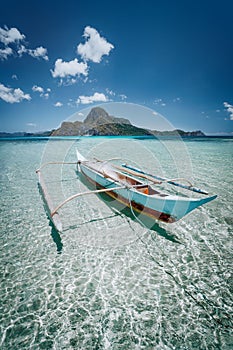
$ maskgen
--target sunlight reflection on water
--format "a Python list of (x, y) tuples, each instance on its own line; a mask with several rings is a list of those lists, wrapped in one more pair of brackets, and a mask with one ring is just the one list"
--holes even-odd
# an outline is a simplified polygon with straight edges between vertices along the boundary
[[(39, 193), (35, 171), (38, 167), (45, 147), (45, 142), (0, 142), (1, 161), (1, 204), (0, 267), (1, 280), (0, 327), (0, 344), (1, 349), (118, 349), (151, 349), (231, 349), (230, 333), (232, 325), (231, 273), (232, 245), (232, 197), (228, 195), (232, 190), (232, 144), (228, 141), (227, 146), (217, 140), (208, 142), (185, 142), (193, 164), (192, 172), (200, 187), (207, 185), (209, 190), (219, 195), (218, 200), (194, 212), (183, 220), (173, 225), (159, 224), (152, 230), (147, 230), (129, 216), (115, 211), (96, 196), (73, 202), (65, 207), (61, 214), (65, 231), (61, 234), (54, 232), (45, 213), (42, 199)], [(128, 140), (102, 140), (87, 138), (67, 146), (66, 159), (74, 160), (76, 145), (84, 153), (91, 149), (93, 154), (105, 158), (116, 155), (118, 142), (121, 155), (137, 163), (140, 152), (135, 155), (136, 143), (154, 154), (165, 174), (171, 170), (159, 144), (156, 140), (137, 140), (131, 150)], [(79, 182), (74, 166), (68, 166), (48, 174), (49, 185), (55, 200), (59, 200), (86, 187)], [(142, 158), (142, 165), (154, 171), (155, 163), (151, 164), (146, 156)], [(170, 148), (177, 148), (176, 141), (168, 140)], [(58, 187), (56, 183), (62, 177), (62, 186)], [(219, 189), (219, 176), (224, 185)], [(103, 141), (107, 145), (100, 154)], [(53, 140), (56, 150), (61, 146)], [(208, 178), (205, 172), (208, 167)]]

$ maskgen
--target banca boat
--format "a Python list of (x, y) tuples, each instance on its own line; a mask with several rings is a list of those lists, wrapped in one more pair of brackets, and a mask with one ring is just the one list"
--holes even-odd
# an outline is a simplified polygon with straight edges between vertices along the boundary
[[(166, 182), (176, 186), (184, 188), (201, 194), (208, 195), (208, 193), (202, 190), (192, 186), (192, 184), (185, 185), (177, 182), (177, 180), (170, 180), (146, 173), (141, 170), (125, 164), (121, 166), (117, 166), (108, 161), (104, 161), (96, 160), (92, 161), (88, 160), (77, 151), (78, 165), (79, 170), (89, 182), (96, 186), (97, 189), (106, 189), (106, 194), (128, 207), (133, 211), (140, 213), (153, 219), (159, 220), (168, 223), (172, 223), (179, 220), (195, 209), (215, 199), (216, 195), (203, 198), (196, 198), (173, 195), (161, 192), (158, 188), (162, 182)], [(149, 182), (158, 187), (151, 186)]]
[[(176, 222), (195, 209), (215, 199), (217, 195), (209, 196), (207, 192), (195, 187), (188, 181), (188, 185), (176, 181), (185, 179), (169, 180), (158, 176), (146, 173), (140, 169), (135, 168), (132, 166), (125, 164), (118, 166), (111, 162), (113, 159), (102, 161), (97, 159), (89, 160), (87, 159), (77, 151), (77, 162), (51, 162), (43, 164), (37, 171), (39, 179), (39, 183), (48, 211), (49, 216), (55, 228), (60, 232), (62, 231), (62, 224), (59, 214), (59, 210), (68, 202), (77, 197), (99, 193), (106, 193), (106, 194), (130, 209), (134, 216), (139, 213), (155, 220), (159, 220), (168, 223)], [(42, 168), (49, 164), (76, 164), (80, 173), (87, 179), (89, 183), (95, 186), (96, 190), (89, 190), (85, 192), (75, 194), (65, 200), (55, 208), (53, 204), (47, 189), (41, 172)], [(203, 198), (196, 198), (179, 195), (175, 195), (163, 192), (158, 188), (164, 182), (207, 196)]]

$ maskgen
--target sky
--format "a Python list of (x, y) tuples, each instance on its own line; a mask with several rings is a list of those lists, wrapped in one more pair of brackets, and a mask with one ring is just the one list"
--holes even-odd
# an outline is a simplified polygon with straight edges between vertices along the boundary
[[(173, 126), (186, 131), (201, 130), (207, 134), (233, 135), (233, 28), (232, 24), (233, 2), (229, 0), (216, 1), (202, 0), (191, 1), (183, 0), (105, 1), (76, 0), (62, 1), (13, 1), (1, 3), (0, 26), (0, 131), (10, 132), (21, 131), (34, 132), (53, 129), (76, 113), (81, 116), (84, 109), (107, 103), (135, 104), (159, 113)], [(133, 122), (137, 125), (157, 129), (157, 119), (152, 116), (150, 121), (138, 112)], [(127, 114), (119, 116), (128, 118)]]

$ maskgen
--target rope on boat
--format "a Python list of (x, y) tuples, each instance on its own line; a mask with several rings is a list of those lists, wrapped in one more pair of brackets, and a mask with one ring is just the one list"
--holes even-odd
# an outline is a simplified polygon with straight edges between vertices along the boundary
[(148, 229), (144, 223), (135, 215), (132, 205), (132, 198), (130, 198), (130, 193), (128, 190), (128, 198), (130, 206), (130, 209), (132, 214), (138, 222), (148, 230)]

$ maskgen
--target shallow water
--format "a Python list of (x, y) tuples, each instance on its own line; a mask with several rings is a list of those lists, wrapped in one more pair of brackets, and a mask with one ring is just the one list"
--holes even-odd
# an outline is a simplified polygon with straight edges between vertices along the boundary
[[(0, 173), (1, 199), (0, 268), (1, 281), (0, 292), (0, 349), (6, 349), (212, 349), (232, 349), (232, 268), (233, 186), (232, 182), (233, 160), (233, 140), (211, 138), (181, 141), (175, 140), (140, 140), (121, 138), (97, 138), (87, 137), (79, 140), (31, 141), (26, 140), (0, 141), (1, 168)], [(120, 157), (134, 165), (166, 177), (188, 177), (198, 186), (218, 195), (216, 200), (193, 212), (182, 220), (174, 224), (156, 223), (150, 230), (136, 220), (130, 212), (120, 211), (115, 204), (94, 195), (83, 197), (67, 204), (60, 212), (64, 230), (60, 235), (53, 229), (46, 214), (43, 200), (39, 191), (35, 170), (45, 161), (76, 161), (75, 148), (85, 155), (105, 159)], [(87, 190), (86, 185), (79, 179), (75, 165), (54, 165), (46, 167), (43, 172), (49, 192), (54, 202), (58, 204), (65, 198), (75, 193)]]

